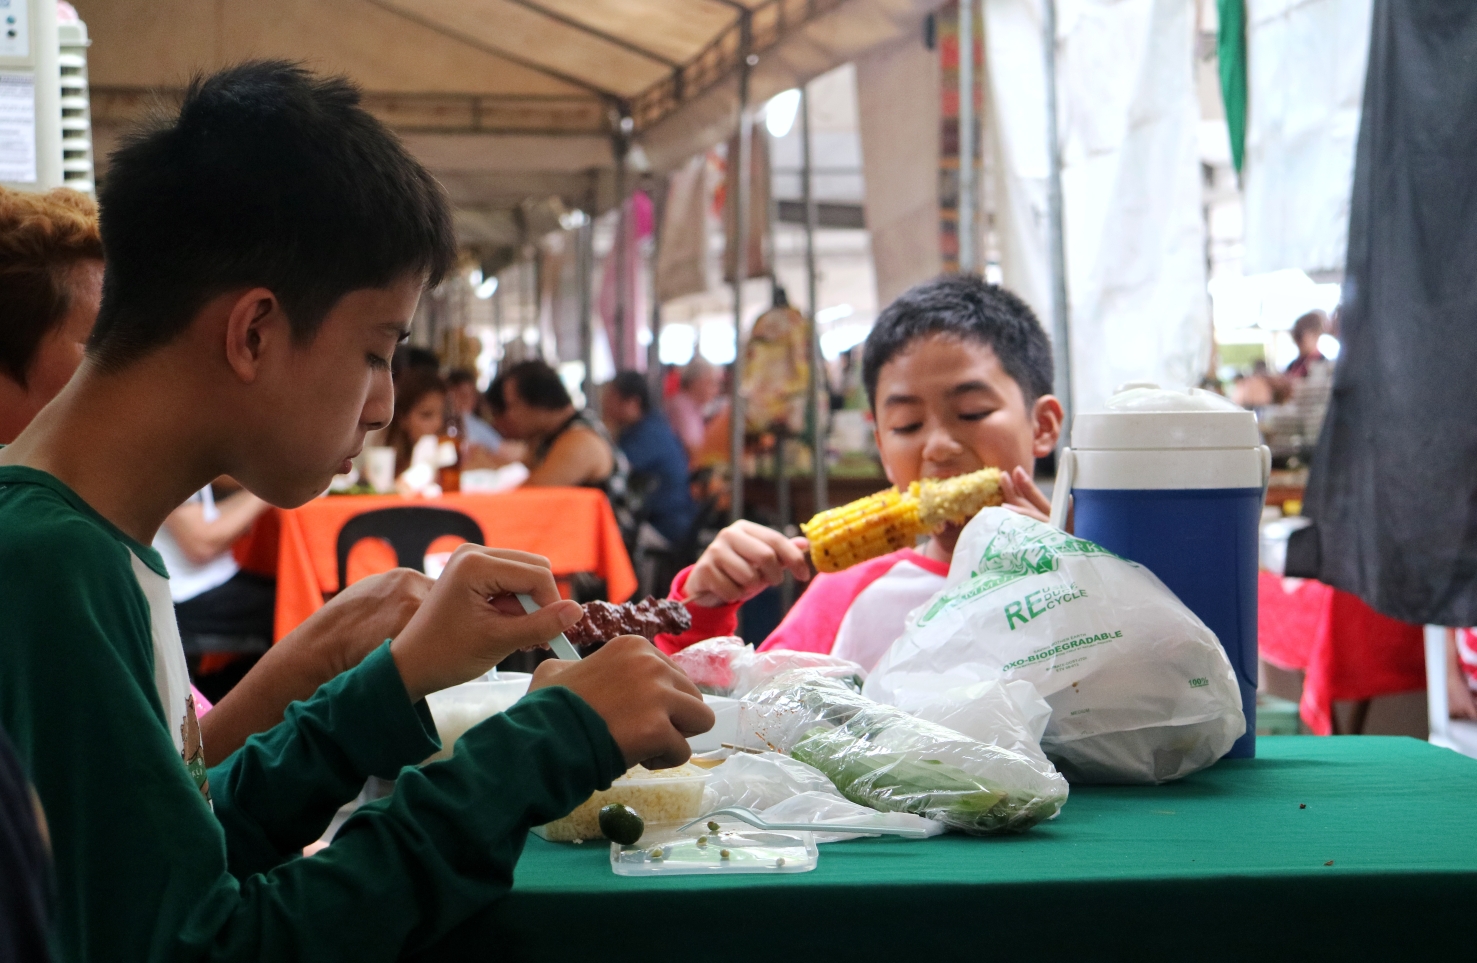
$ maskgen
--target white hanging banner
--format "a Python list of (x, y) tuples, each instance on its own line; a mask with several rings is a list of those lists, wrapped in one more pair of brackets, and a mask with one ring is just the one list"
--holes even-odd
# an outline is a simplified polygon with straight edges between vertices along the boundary
[(1345, 266), (1355, 150), (1361, 113), (1372, 17), (1372, 0), (1248, 0), (1248, 108), (1243, 175), (1245, 191), (1245, 274), (1257, 274), (1286, 269), (1341, 277)]
[(35, 81), (30, 73), (0, 72), (0, 182), (30, 184), (36, 183), (38, 179), (37, 167)]
[[(1194, 62), (1194, 8), (1181, 0), (1143, 0), (1105, 5), (1090, 0), (1058, 0), (1058, 96), (1074, 404), (1078, 411), (1098, 409), (1120, 383), (1148, 379), (1168, 385), (1197, 385), (1209, 362), (1210, 338)], [(986, 65), (998, 156), (996, 192), (1004, 282), (1028, 301), (1046, 325), (1050, 323), (1050, 262), (1047, 241), (1047, 152), (1040, 0), (985, 0)]]

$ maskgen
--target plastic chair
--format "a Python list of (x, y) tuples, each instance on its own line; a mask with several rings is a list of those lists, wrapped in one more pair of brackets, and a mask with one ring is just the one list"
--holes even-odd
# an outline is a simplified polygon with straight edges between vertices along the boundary
[(347, 587), (347, 563), (350, 552), (357, 543), (367, 538), (385, 539), (395, 553), (399, 565), (424, 572), (424, 557), (432, 542), (444, 536), (459, 537), (471, 544), (484, 544), (485, 536), (477, 521), (464, 513), (450, 509), (418, 506), (404, 506), (374, 510), (350, 519), (340, 530), (336, 546), (338, 583), (341, 590)]
[(1477, 759), (1477, 722), (1450, 719), (1449, 714), (1446, 673), (1447, 665), (1447, 627), (1428, 625), (1425, 629), (1425, 652), (1428, 695), (1429, 742)]

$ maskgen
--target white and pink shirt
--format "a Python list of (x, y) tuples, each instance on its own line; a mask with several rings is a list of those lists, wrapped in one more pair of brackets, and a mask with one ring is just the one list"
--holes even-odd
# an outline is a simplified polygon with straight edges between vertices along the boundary
[[(908, 548), (850, 567), (842, 572), (818, 574), (760, 650), (785, 649), (825, 653), (852, 660), (870, 671), (904, 630), (907, 616), (943, 587), (949, 564), (932, 560)], [(711, 607), (688, 605), (693, 624), (688, 631), (677, 636), (659, 635), (655, 644), (669, 654), (701, 640), (736, 633), (739, 604)], [(679, 573), (672, 586), (671, 598), (682, 599), (690, 568)]]

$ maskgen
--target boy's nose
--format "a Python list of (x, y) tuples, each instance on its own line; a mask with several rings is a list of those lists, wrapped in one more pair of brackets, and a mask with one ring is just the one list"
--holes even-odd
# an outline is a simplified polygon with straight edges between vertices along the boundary
[(923, 452), (925, 460), (936, 462), (947, 461), (956, 456), (963, 450), (963, 446), (942, 426), (937, 426), (928, 431)]
[(387, 375), (383, 379), (377, 379), (366, 402), (361, 419), (367, 430), (376, 431), (385, 428), (392, 421), (394, 406), (394, 392), (393, 383)]

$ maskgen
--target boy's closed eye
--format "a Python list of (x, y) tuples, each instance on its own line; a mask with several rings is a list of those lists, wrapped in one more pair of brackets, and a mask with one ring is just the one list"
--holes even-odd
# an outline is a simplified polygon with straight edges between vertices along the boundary
[(973, 412), (960, 412), (957, 417), (961, 420), (972, 422), (981, 421), (987, 418), (994, 413), (993, 409), (987, 410)]

